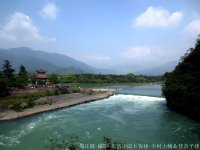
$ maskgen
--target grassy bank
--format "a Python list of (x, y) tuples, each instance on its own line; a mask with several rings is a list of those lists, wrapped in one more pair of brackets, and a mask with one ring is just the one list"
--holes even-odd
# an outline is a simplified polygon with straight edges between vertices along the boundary
[(17, 92), (16, 91), (11, 94), (11, 95), (6, 97), (0, 98), (0, 108), (3, 109), (11, 109), (17, 111), (21, 111), (26, 108), (30, 108), (34, 106), (34, 101), (42, 97), (49, 96), (65, 94), (72, 93), (80, 92), (80, 90), (75, 88), (71, 89), (62, 89), (62, 90), (51, 88), (53, 89), (48, 89), (43, 88), (45, 89), (35, 90), (25, 90)]

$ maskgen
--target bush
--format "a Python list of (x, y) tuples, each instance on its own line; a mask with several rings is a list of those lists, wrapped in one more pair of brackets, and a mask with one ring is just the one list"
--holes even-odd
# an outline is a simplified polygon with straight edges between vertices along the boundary
[(70, 93), (69, 89), (57, 89), (54, 91), (54, 95), (66, 94), (70, 94)]
[(23, 109), (28, 108), (32, 108), (34, 106), (34, 102), (31, 100), (26, 101), (28, 102), (19, 102), (21, 101), (16, 102), (13, 104), (8, 105), (8, 108), (16, 111), (17, 112), (21, 112)]
[(75, 88), (77, 89), (73, 89), (72, 92), (75, 93), (80, 93), (80, 91), (81, 93), (80, 88)]
[(28, 105), (28, 104), (23, 102), (20, 104), (20, 108), (25, 109)]
[(53, 94), (51, 91), (47, 90), (46, 93), (47, 96), (52, 96)]
[(41, 93), (25, 93), (22, 97), (22, 98), (27, 99), (33, 101), (38, 99), (43, 96), (45, 96)]
[(21, 103), (19, 102), (17, 102), (13, 104), (12, 110), (15, 110), (16, 112), (20, 112), (24, 109), (21, 107)]
[(31, 108), (35, 105), (34, 104), (33, 100), (28, 100), (28, 103), (26, 108)]
[(13, 109), (14, 105), (12, 104), (8, 105), (9, 110), (10, 109)]
[(60, 90), (61, 94), (69, 94), (71, 92), (67, 89), (69, 88), (65, 88)]
[(59, 95), (60, 93), (60, 92), (57, 88), (54, 92), (54, 95)]

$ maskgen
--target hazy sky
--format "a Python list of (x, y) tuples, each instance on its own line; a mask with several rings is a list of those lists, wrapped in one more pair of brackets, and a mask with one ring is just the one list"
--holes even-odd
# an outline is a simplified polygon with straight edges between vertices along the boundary
[(171, 61), (177, 60), (185, 53), (188, 48), (194, 46), (195, 40), (200, 32), (200, 0), (0, 0), (0, 48), (9, 48), (26, 46), (34, 49), (65, 54), (93, 66), (106, 68), (106, 67), (118, 65), (141, 65), (151, 66)]

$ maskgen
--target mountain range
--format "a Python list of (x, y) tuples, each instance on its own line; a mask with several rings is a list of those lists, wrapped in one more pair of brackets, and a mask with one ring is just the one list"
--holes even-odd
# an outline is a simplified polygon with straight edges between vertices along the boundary
[(139, 74), (147, 75), (152, 76), (150, 75), (154, 76), (161, 75), (165, 73), (165, 72), (169, 72), (173, 71), (178, 63), (178, 61), (173, 61), (160, 65), (158, 65), (158, 66), (143, 70), (136, 71), (136, 72), (134, 73)]
[[(60, 73), (73, 73), (77, 74), (86, 73), (96, 73), (109, 74), (107, 73), (114, 74), (124, 74), (130, 72), (137, 73), (135, 74), (152, 75), (161, 75), (165, 73), (166, 72), (172, 71), (178, 63), (178, 61), (175, 61), (167, 63), (162, 65), (158, 65), (157, 67), (150, 68), (143, 70), (138, 70), (136, 66), (120, 66), (113, 67), (116, 69), (110, 68), (104, 69), (100, 69), (90, 66), (87, 64), (83, 62), (76, 60), (73, 58), (62, 54), (54, 53), (49, 53), (44, 51), (38, 50), (33, 50), (29, 48), (25, 47), (21, 47), (17, 48), (5, 49), (0, 49), (0, 66), (3, 66), (4, 62), (4, 60), (8, 60), (12, 63), (12, 67), (18, 72), (20, 64), (24, 65), (29, 72), (34, 72), (39, 69), (42, 68), (48, 71), (48, 73), (53, 73), (51, 72)], [(122, 70), (126, 68), (126, 71)]]
[(34, 50), (24, 47), (19, 47), (21, 48), (1, 49), (0, 50), (0, 63), (1, 67), (2, 65), (6, 59), (12, 62), (12, 65), (15, 70), (18, 70), (20, 65), (23, 64), (29, 72), (34, 72), (38, 69), (42, 68), (46, 70), (50, 73), (50, 72), (63, 73), (94, 73), (98, 72), (98, 69), (92, 67), (82, 62), (76, 60), (68, 56), (62, 54), (43, 52), (45, 51)]

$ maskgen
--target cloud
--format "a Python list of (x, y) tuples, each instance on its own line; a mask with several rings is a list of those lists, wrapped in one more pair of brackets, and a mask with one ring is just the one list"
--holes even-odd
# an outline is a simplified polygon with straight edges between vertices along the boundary
[[(96, 54), (93, 53), (92, 55), (92, 52), (88, 53), (84, 53), (78, 52), (80, 53), (76, 56), (73, 57), (78, 58), (82, 61), (93, 66), (105, 68), (111, 63), (111, 60), (113, 64), (113, 61), (111, 57), (106, 55)], [(106, 66), (105, 64), (106, 62)]]
[(89, 54), (91, 55), (87, 55), (86, 58), (94, 62), (101, 63), (107, 62), (111, 60), (112, 59), (108, 56), (103, 55)]
[(41, 15), (45, 18), (52, 19), (56, 19), (57, 18), (58, 10), (57, 6), (53, 3), (49, 3), (45, 5), (40, 12)]
[(146, 27), (160, 27), (164, 28), (165, 27), (169, 27), (177, 25), (180, 21), (183, 15), (182, 13), (177, 11), (177, 12), (170, 13), (169, 11), (164, 9), (160, 7), (153, 7), (151, 6), (147, 8), (146, 11), (141, 14), (137, 17), (135, 19), (133, 22), (133, 26)]
[(110, 57), (108, 56), (97, 56), (96, 55), (95, 60), (99, 62), (105, 61), (109, 61), (110, 59)]
[(151, 63), (155, 63), (166, 62), (174, 60), (178, 60), (180, 55), (180, 49), (175, 50), (177, 51), (172, 50), (175, 48), (173, 46), (169, 46), (153, 45), (149, 45), (145, 46), (137, 46), (130, 48), (129, 48), (125, 50), (120, 53), (120, 57), (127, 62), (135, 63), (146, 64)]
[[(50, 38), (42, 36), (39, 32), (39, 29), (35, 26), (34, 25), (32, 19), (28, 16), (23, 13), (19, 12), (15, 12), (11, 17), (10, 19), (0, 31), (0, 38), (2, 44), (3, 42), (4, 46), (6, 42), (9, 46), (12, 42), (12, 44), (16, 43), (26, 45), (27, 43), (34, 42), (38, 43), (50, 42), (54, 42), (55, 40), (55, 38)], [(21, 46), (23, 45), (18, 45)]]
[(143, 46), (141, 47), (136, 47), (130, 48), (123, 52), (121, 54), (122, 57), (130, 59), (138, 59), (136, 60), (144, 59), (144, 58), (149, 56), (151, 53), (151, 48), (147, 46)]
[(200, 33), (200, 19), (195, 19), (197, 20), (194, 20), (187, 24), (183, 30), (183, 33), (187, 34), (185, 35), (187, 36), (195, 38), (197, 38), (197, 37)]

